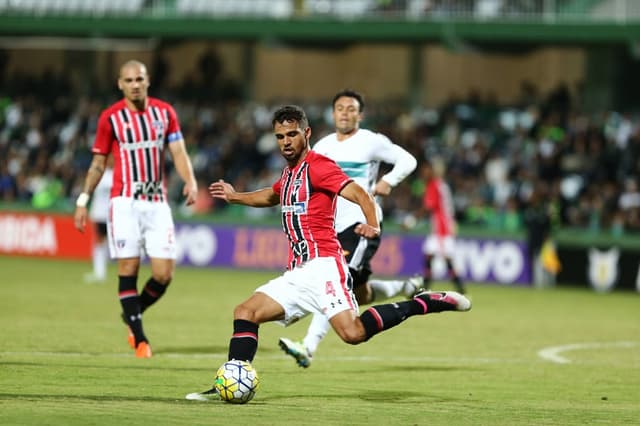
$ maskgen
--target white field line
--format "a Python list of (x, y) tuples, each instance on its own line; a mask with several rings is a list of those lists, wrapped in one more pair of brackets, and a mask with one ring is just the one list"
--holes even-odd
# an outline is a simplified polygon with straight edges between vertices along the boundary
[[(322, 360), (337, 361), (370, 362), (383, 362), (385, 361), (414, 363), (477, 364), (522, 363), (529, 363), (531, 360), (521, 359), (495, 358), (479, 357), (408, 357), (374, 356), (322, 356)], [(132, 353), (108, 353), (74, 352), (18, 351), (5, 351), (0, 353), (0, 357), (86, 357), (119, 358), (132, 358)], [(227, 353), (194, 354), (154, 352), (153, 358), (188, 359), (226, 359)], [(281, 359), (288, 362), (292, 360), (288, 355), (284, 354), (257, 354), (260, 359)]]
[(618, 348), (634, 348), (640, 346), (640, 343), (628, 341), (619, 341), (617, 342), (602, 342), (580, 343), (575, 343), (557, 346), (547, 347), (538, 351), (538, 356), (547, 361), (548, 361), (560, 364), (568, 364), (573, 361), (559, 354), (570, 351), (595, 349)]
[[(512, 364), (531, 363), (531, 359), (519, 358), (464, 357), (431, 357), (427, 356), (417, 357), (377, 356), (334, 356), (328, 355), (321, 358), (329, 361), (370, 362), (384, 362), (384, 361), (413, 363), (470, 364), (493, 364), (508, 363)], [(536, 353), (542, 360), (562, 364), (571, 364), (571, 360), (560, 354), (569, 351), (614, 348), (631, 348), (640, 347), (640, 342), (623, 341), (603, 342), (575, 343), (543, 348)], [(56, 352), (52, 351), (0, 351), (0, 357), (78, 357), (131, 358), (131, 353)], [(217, 360), (226, 358), (226, 352), (204, 354), (200, 353), (195, 354), (155, 352), (153, 358), (184, 359), (212, 359)], [(258, 354), (261, 359), (280, 359), (290, 362), (290, 357), (284, 354)]]

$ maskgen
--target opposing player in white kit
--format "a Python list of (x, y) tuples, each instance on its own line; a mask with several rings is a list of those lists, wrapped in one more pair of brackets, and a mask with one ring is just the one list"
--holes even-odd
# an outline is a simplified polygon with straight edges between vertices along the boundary
[[(145, 65), (138, 61), (127, 61), (120, 69), (118, 86), (125, 97), (104, 110), (99, 119), (95, 142), (92, 151), (94, 155), (84, 183), (84, 188), (76, 202), (75, 225), (78, 230), (83, 231), (87, 220), (87, 203), (104, 172), (108, 154), (114, 157), (114, 171), (108, 222), (108, 236), (110, 255), (117, 260), (119, 280), (119, 297), (123, 312), (122, 316), (129, 328), (129, 343), (135, 350), (136, 357), (147, 358), (152, 356), (151, 348), (142, 328), (142, 313), (163, 295), (172, 279), (175, 267), (176, 247), (172, 214), (167, 199), (165, 179), (165, 151), (169, 152), (178, 173), (184, 182), (183, 194), (188, 205), (195, 203), (197, 186), (190, 160), (188, 156), (177, 116), (172, 106), (147, 94), (150, 82)], [(152, 275), (138, 295), (137, 284), (141, 257), (144, 251), (149, 258)]]
[(100, 181), (94, 190), (89, 211), (89, 216), (94, 228), (94, 239), (92, 249), (92, 263), (93, 271), (84, 277), (85, 282), (91, 283), (94, 282), (101, 283), (106, 280), (109, 255), (107, 240), (107, 222), (109, 210), (109, 203), (113, 177), (113, 170), (111, 165), (108, 165)]
[[(332, 103), (335, 131), (321, 139), (313, 146), (313, 150), (334, 160), (353, 181), (373, 196), (385, 196), (406, 177), (415, 170), (417, 163), (415, 157), (384, 135), (359, 127), (363, 118), (364, 98), (360, 93), (352, 90), (342, 90), (334, 96)], [(365, 218), (362, 211), (357, 204), (340, 197), (337, 200), (335, 227), (346, 258), (353, 281), (354, 292), (359, 304), (367, 304), (379, 299), (385, 299), (402, 293), (409, 298), (419, 290), (412, 281), (400, 281), (368, 280), (372, 272), (370, 263), (380, 244), (380, 235), (370, 239), (362, 237), (353, 231), (359, 224), (364, 223)], [(284, 351), (295, 358), (299, 366), (309, 367), (314, 352), (330, 328), (326, 315), (314, 315), (306, 335), (302, 342), (296, 342), (286, 338), (281, 338), (279, 344)], [(378, 180), (380, 163), (390, 164), (394, 167)], [(376, 203), (378, 219), (382, 221), (382, 208)]]

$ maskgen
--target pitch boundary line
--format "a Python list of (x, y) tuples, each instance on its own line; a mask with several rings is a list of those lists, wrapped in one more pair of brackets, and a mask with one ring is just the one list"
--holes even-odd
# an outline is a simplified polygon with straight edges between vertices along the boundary
[(618, 341), (616, 342), (595, 342), (575, 343), (556, 346), (546, 347), (539, 350), (537, 354), (542, 359), (559, 364), (569, 364), (573, 362), (570, 359), (559, 354), (570, 351), (594, 349), (613, 348), (632, 348), (640, 346), (640, 343), (629, 341)]
[[(336, 361), (377, 362), (383, 361), (404, 362), (422, 362), (454, 364), (464, 363), (487, 364), (510, 363), (524, 363), (531, 362), (523, 359), (514, 359), (479, 357), (399, 357), (377, 356), (322, 356), (323, 360)], [(38, 357), (43, 356), (58, 357), (62, 358), (67, 357), (83, 357), (120, 358), (129, 358), (134, 359), (131, 353), (109, 353), (75, 352), (19, 351), (4, 351), (0, 353), (0, 357), (7, 356), (29, 356)], [(154, 353), (153, 358), (188, 359), (225, 359), (228, 353), (193, 354), (162, 352)], [(281, 359), (288, 362), (292, 359), (284, 354), (260, 354), (259, 358), (272, 360), (277, 359)]]
[[(530, 360), (514, 358), (468, 357), (400, 357), (378, 356), (332, 356), (328, 355), (321, 358), (331, 361), (380, 362), (386, 361), (403, 362), (419, 362), (454, 364), (464, 363), (471, 364), (487, 364), (510, 363), (515, 364), (532, 362)], [(544, 347), (537, 352), (538, 357), (545, 361), (560, 364), (571, 364), (573, 361), (563, 354), (566, 352), (595, 349), (618, 348), (631, 348), (640, 347), (640, 342), (628, 341), (615, 341), (613, 342), (592, 342), (574, 343), (556, 346)], [(131, 353), (64, 352), (46, 351), (1, 351), (0, 356), (28, 356), (75, 357), (131, 358)], [(185, 359), (224, 359), (227, 353), (195, 353), (191, 354), (170, 352), (160, 352), (154, 354), (154, 358)], [(260, 354), (260, 358), (269, 360), (280, 359), (290, 361), (289, 357), (283, 354)]]

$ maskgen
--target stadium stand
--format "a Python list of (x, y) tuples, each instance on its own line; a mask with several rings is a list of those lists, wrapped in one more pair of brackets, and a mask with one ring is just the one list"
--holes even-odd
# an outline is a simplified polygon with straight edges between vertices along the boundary
[[(446, 160), (460, 223), (511, 232), (522, 231), (522, 214), (533, 187), (544, 186), (557, 212), (556, 220), (560, 225), (619, 235), (628, 232), (640, 232), (640, 116), (637, 111), (606, 109), (586, 112), (579, 92), (561, 86), (548, 93), (543, 93), (524, 83), (520, 99), (506, 105), (472, 92), (438, 106), (422, 106), (381, 99), (367, 104), (367, 126), (384, 133), (422, 159), (437, 155)], [(119, 94), (111, 92), (74, 92), (65, 74), (52, 72), (32, 74), (24, 70), (16, 75), (7, 75), (0, 65), (0, 199), (3, 203), (20, 202), (40, 208), (69, 208), (80, 189), (82, 174), (88, 165), (98, 112)], [(71, 15), (151, 14), (191, 18), (207, 16), (262, 16), (278, 19), (307, 14), (315, 16), (411, 16), (489, 19), (545, 19), (571, 16), (599, 20), (623, 10), (628, 12), (623, 19), (631, 19), (638, 3), (630, 0), (559, 0), (552, 2), (537, 0), (413, 0), (401, 1), (261, 0), (113, 0), (107, 3), (76, 0), (0, 0), (0, 11), (35, 15)], [(219, 99), (204, 99), (197, 93), (210, 93), (210, 88), (197, 87), (198, 82), (185, 81), (182, 87), (153, 87), (173, 99), (181, 119), (196, 171), (202, 185), (221, 176), (235, 184), (238, 189), (252, 189), (269, 183), (282, 163), (269, 136), (269, 112), (274, 105), (242, 98), (237, 90), (222, 91)], [(399, 223), (419, 209), (420, 180), (415, 176), (395, 190), (385, 205), (387, 219)], [(309, 113), (316, 138), (329, 131), (326, 104), (310, 100), (299, 100)], [(179, 189), (169, 175), (170, 193), (179, 200)], [(205, 204), (204, 214), (222, 210), (225, 206)]]
[(50, 16), (63, 15), (92, 15), (96, 16), (107, 15), (133, 15), (141, 12), (145, 2), (144, 0), (120, 0), (100, 1), (96, 2), (84, 0), (5, 0), (0, 2), (0, 11), (39, 16), (52, 15)]
[(275, 18), (285, 18), (292, 15), (294, 9), (292, 0), (237, 0), (232, 2), (224, 0), (177, 0), (175, 6), (176, 13), (182, 16), (188, 16), (201, 17), (202, 15), (209, 16), (217, 16), (221, 17), (228, 16), (255, 16)]
[(109, 16), (146, 14), (156, 17), (170, 17), (175, 16), (199, 18), (203, 16), (218, 17), (256, 17), (283, 19), (333, 16), (342, 19), (373, 18), (414, 20), (451, 19), (553, 21), (561, 19), (571, 19), (583, 21), (606, 20), (626, 21), (640, 17), (640, 4), (634, 0), (408, 0), (117, 0), (96, 2), (87, 0), (0, 0), (0, 12), (40, 16), (46, 15)]
[[(604, 110), (591, 115), (582, 112), (576, 99), (572, 99), (565, 88), (560, 87), (551, 94), (523, 93), (521, 102), (511, 105), (498, 105), (473, 94), (435, 109), (419, 107), (412, 110), (394, 102), (373, 102), (367, 106), (367, 124), (387, 134), (421, 159), (436, 155), (445, 158), (449, 167), (448, 177), (453, 187), (457, 212), (462, 224), (481, 225), (497, 231), (522, 231), (521, 215), (532, 189), (540, 184), (547, 188), (549, 199), (556, 205), (558, 225), (618, 233), (640, 231), (640, 212), (638, 182), (640, 166), (640, 116)], [(20, 201), (39, 207), (68, 206), (79, 192), (82, 175), (90, 160), (89, 146), (92, 142), (98, 111), (116, 95), (90, 98), (78, 94), (78, 102), (71, 102), (64, 79), (50, 76), (47, 82), (29, 78), (30, 85), (49, 89), (26, 94), (6, 89), (23, 87), (24, 82), (6, 80), (0, 112), (0, 199), (5, 202)], [(177, 109), (183, 120), (185, 133), (198, 177), (203, 184), (223, 176), (241, 189), (254, 189), (270, 181), (281, 167), (281, 161), (269, 136), (268, 112), (273, 105), (222, 99), (215, 105), (203, 105), (175, 94)], [(395, 190), (385, 206), (388, 218), (399, 223), (409, 214), (419, 210), (420, 181), (416, 176)], [(317, 138), (329, 130), (325, 105), (307, 103)], [(170, 188), (175, 200), (179, 200), (179, 187), (173, 186), (174, 176), (169, 176)], [(43, 192), (49, 193), (49, 197), (37, 196)]]

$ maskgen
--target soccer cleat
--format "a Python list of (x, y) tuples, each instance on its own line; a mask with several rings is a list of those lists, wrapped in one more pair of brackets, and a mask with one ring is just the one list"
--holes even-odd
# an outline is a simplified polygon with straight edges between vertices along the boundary
[(152, 353), (151, 348), (148, 342), (144, 341), (141, 341), (137, 346), (135, 350), (135, 356), (138, 358), (150, 358), (152, 357)]
[(426, 312), (437, 312), (454, 310), (455, 311), (469, 311), (471, 308), (471, 301), (463, 295), (459, 293), (451, 291), (444, 292), (424, 291), (418, 294), (413, 298), (418, 298), (427, 303), (428, 311)]
[(198, 392), (190, 393), (185, 396), (185, 399), (189, 400), (206, 402), (209, 401), (217, 401), (221, 400), (220, 396), (215, 387), (203, 392)]
[(404, 294), (408, 299), (412, 299), (414, 297), (418, 294), (425, 291), (424, 285), (424, 281), (423, 277), (417, 275), (412, 277), (405, 281), (402, 290)]
[(127, 340), (129, 345), (132, 349), (136, 349), (135, 338), (135, 337), (129, 325), (128, 324), (124, 313), (121, 313), (120, 317), (121, 319), (127, 327), (128, 333)]
[(279, 338), (279, 345), (284, 352), (294, 358), (299, 366), (307, 369), (310, 365), (312, 360), (312, 356), (303, 344), (299, 342), (295, 342), (289, 339), (285, 338)]
[(130, 327), (127, 327), (128, 333), (127, 339), (128, 341), (129, 346), (133, 349), (137, 348), (136, 347), (135, 341), (135, 337)]

